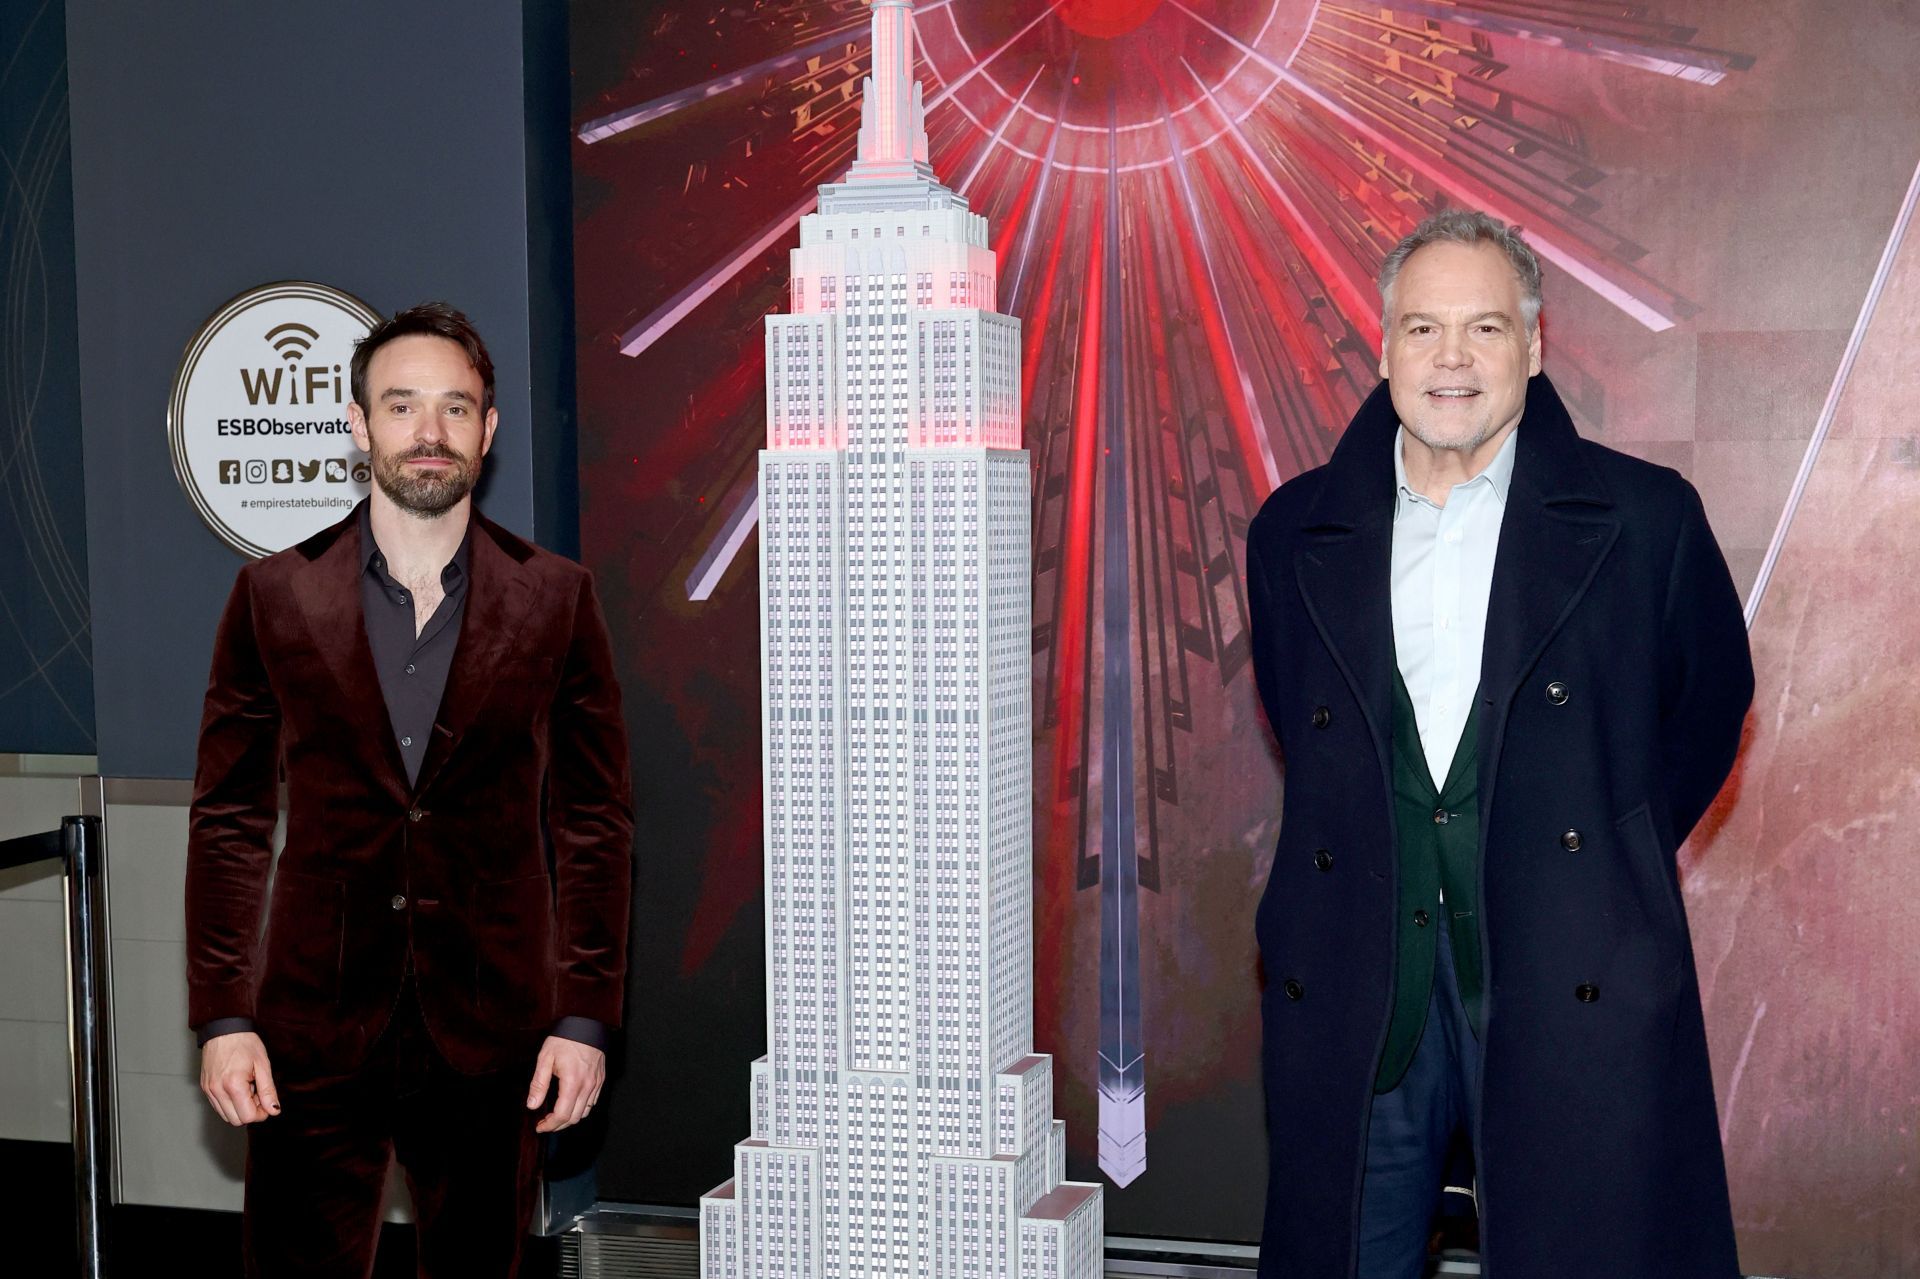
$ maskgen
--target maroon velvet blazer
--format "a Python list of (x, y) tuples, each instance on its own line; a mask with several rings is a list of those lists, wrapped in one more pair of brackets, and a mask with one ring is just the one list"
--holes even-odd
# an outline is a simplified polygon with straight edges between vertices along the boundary
[[(411, 953), (420, 1004), (435, 1044), (454, 1067), (468, 1073), (530, 1064), (539, 1043), (562, 1015), (621, 1022), (630, 902), (633, 822), (626, 739), (607, 632), (587, 570), (509, 534), (475, 512), (465, 617), (430, 745), (411, 789), (389, 722), (362, 619), (359, 577), (366, 561), (355, 516), (240, 571), (218, 629), (199, 742), (185, 881), (190, 1025), (233, 1015), (253, 1018), (275, 1067), (346, 1071), (361, 1062), (387, 1022)], [(281, 757), (290, 789), (286, 840), (267, 900)]]

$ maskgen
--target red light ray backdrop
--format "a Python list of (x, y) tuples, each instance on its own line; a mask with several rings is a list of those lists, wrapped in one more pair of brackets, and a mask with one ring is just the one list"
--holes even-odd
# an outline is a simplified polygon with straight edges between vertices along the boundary
[[(1878, 352), (1912, 321), (1912, 272), (1871, 290), (1916, 161), (1915, 32), (1897, 4), (1411, 0), (1384, 7), (1288, 0), (938, 0), (917, 6), (934, 165), (990, 222), (1005, 309), (1023, 317), (1026, 440), (1034, 462), (1037, 962), (1039, 1047), (1053, 1052), (1076, 1176), (1095, 1172), (1102, 795), (1115, 783), (1133, 792), (1148, 1132), (1146, 1171), (1107, 1202), (1115, 1232), (1252, 1239), (1263, 1179), (1251, 915), (1279, 819), (1281, 784), (1253, 708), (1240, 568), (1245, 522), (1274, 484), (1322, 460), (1375, 376), (1378, 322), (1371, 279), (1384, 250), (1434, 206), (1471, 203), (1520, 222), (1548, 262), (1547, 365), (1588, 435), (1685, 470), (1701, 489), (1743, 589), (1772, 564), (1771, 591), (1814, 590), (1824, 560), (1795, 550), (1847, 505), (1817, 427), (1868, 296), (1881, 297)], [(867, 15), (861, 0), (615, 6), (575, 0), (574, 37), (583, 540), (620, 640), (645, 822), (631, 1053), (601, 1179), (609, 1197), (686, 1202), (723, 1178), (746, 1123), (745, 1063), (763, 1050), (753, 463), (764, 433), (761, 319), (781, 306), (797, 218), (852, 157)], [(1817, 982), (1787, 991), (1776, 953), (1741, 920), (1846, 909), (1861, 886), (1796, 897), (1778, 870), (1791, 842), (1743, 807), (1796, 728), (1756, 719), (1754, 746), (1716, 837), (1688, 850), (1689, 884), (1748, 1267), (1813, 1274), (1920, 1265), (1913, 1214), (1919, 1103), (1885, 1056), (1920, 1057), (1919, 997), (1880, 1016), (1871, 1054), (1837, 1042), (1848, 1016), (1806, 1006), (1839, 997)], [(1129, 779), (1105, 776), (1101, 672), (1109, 644), (1126, 645), (1136, 761)], [(1102, 403), (1123, 402), (1128, 535), (1106, 537)], [(1805, 784), (1918, 746), (1910, 717), (1815, 765)], [(1808, 1024), (1827, 1035), (1844, 1100), (1797, 1107)], [(1883, 920), (1814, 966), (1892, 964), (1914, 927)], [(1761, 597), (1755, 624), (1764, 687), (1808, 640), (1769, 632), (1778, 604)], [(1122, 633), (1102, 623), (1103, 565), (1125, 554), (1132, 620)], [(1913, 540), (1845, 546), (1884, 572)], [(1105, 401), (1099, 366), (1117, 343), (1124, 394)], [(1920, 874), (1888, 863), (1873, 882), (1920, 891)], [(1841, 791), (1806, 821), (1848, 822)], [(1117, 279), (1101, 268), (1107, 227), (1118, 228)], [(1840, 1226), (1836, 1178), (1866, 1229)], [(1820, 480), (1791, 502), (1802, 467)], [(1866, 642), (1835, 632), (1823, 652)]]

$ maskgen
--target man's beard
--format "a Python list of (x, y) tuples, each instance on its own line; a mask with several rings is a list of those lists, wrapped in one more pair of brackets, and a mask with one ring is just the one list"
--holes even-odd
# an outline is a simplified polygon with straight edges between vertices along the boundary
[[(1409, 433), (1430, 449), (1439, 452), (1450, 451), (1470, 454), (1475, 452), (1502, 429), (1504, 422), (1495, 420), (1490, 410), (1477, 410), (1473, 417), (1464, 419), (1435, 410), (1425, 411), (1426, 388), (1422, 388), (1420, 395), (1422, 402), (1421, 409), (1402, 418), (1402, 423)], [(1486, 403), (1490, 393), (1483, 387), (1474, 387), (1481, 393), (1474, 403)]]
[[(443, 445), (420, 445), (399, 453), (384, 453), (376, 448), (373, 455), (374, 478), (383, 492), (401, 509), (428, 518), (440, 516), (457, 504), (471, 492), (479, 477), (480, 463), (478, 456), (469, 458)], [(445, 459), (452, 464), (444, 468), (409, 468), (408, 461), (425, 458)]]
[(1414, 437), (1435, 452), (1453, 451), (1470, 454), (1477, 450), (1495, 435), (1503, 424), (1482, 421), (1463, 434), (1456, 432), (1450, 436), (1419, 420), (1402, 423)]

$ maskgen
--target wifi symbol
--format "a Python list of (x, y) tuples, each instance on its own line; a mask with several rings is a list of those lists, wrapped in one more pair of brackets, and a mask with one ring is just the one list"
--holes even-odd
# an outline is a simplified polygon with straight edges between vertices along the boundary
[(288, 322), (269, 330), (265, 337), (290, 364), (297, 363), (320, 337), (316, 330), (297, 322)]

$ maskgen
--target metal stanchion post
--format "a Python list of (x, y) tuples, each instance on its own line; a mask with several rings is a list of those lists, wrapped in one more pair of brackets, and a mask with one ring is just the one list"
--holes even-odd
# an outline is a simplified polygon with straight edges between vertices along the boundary
[(83, 1279), (102, 1279), (109, 1240), (106, 1216), (111, 1199), (111, 1155), (107, 1049), (104, 1008), (105, 992), (99, 979), (106, 945), (104, 886), (100, 819), (96, 816), (65, 817), (61, 830), (0, 841), (0, 870), (51, 859), (63, 863), (67, 922), (69, 985), (68, 1019), (72, 1070), (72, 1141), (74, 1153), (78, 1261)]
[(72, 1137), (74, 1150), (77, 1246), (82, 1279), (101, 1279), (106, 1262), (111, 1159), (108, 1069), (100, 971), (107, 940), (105, 933), (104, 880), (101, 870), (100, 818), (93, 816), (70, 816), (62, 821), (62, 851), (66, 864), (65, 887), (70, 988), (69, 1020), (73, 1086)]

